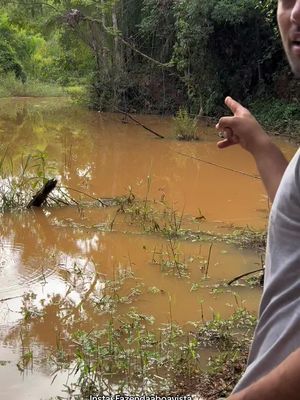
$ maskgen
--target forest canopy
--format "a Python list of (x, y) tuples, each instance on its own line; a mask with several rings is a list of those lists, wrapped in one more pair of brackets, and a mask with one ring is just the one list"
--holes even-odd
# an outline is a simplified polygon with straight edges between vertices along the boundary
[(292, 76), (283, 52), (276, 23), (276, 0), (168, 0), (12, 0), (1, 1), (0, 22), (1, 41), (0, 46), (0, 74), (14, 74), (21, 82), (31, 79), (63, 85), (82, 85), (88, 88), (91, 106), (100, 110), (113, 110), (119, 107), (132, 111), (139, 111), (151, 113), (174, 113), (183, 104), (187, 106), (190, 112), (199, 115), (220, 115), (223, 111), (223, 98), (229, 94), (247, 105), (263, 98), (272, 98), (279, 102), (293, 102), (299, 91), (299, 86)]

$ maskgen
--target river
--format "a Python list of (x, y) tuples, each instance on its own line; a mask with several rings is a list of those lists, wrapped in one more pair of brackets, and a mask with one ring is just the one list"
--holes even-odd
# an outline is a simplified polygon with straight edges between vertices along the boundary
[[(57, 337), (67, 337), (77, 329), (100, 329), (106, 318), (105, 312), (100, 312), (90, 305), (90, 297), (99, 296), (108, 282), (118, 280), (119, 295), (128, 299), (116, 305), (116, 313), (124, 313), (134, 305), (139, 312), (153, 315), (156, 327), (170, 320), (170, 310), (174, 321), (184, 327), (190, 321), (207, 320), (217, 313), (226, 318), (238, 303), (256, 313), (262, 289), (241, 285), (229, 289), (221, 285), (240, 274), (259, 268), (261, 264), (260, 254), (251, 249), (244, 249), (214, 239), (214, 235), (226, 234), (245, 227), (261, 230), (266, 228), (269, 210), (269, 203), (252, 158), (237, 146), (221, 151), (216, 148), (217, 134), (213, 128), (200, 123), (201, 140), (197, 142), (177, 141), (174, 135), (174, 121), (169, 117), (139, 115), (135, 117), (145, 125), (164, 135), (166, 139), (159, 139), (132, 121), (125, 122), (122, 115), (89, 111), (64, 99), (43, 99), (19, 98), (0, 100), (0, 121), (1, 151), (9, 161), (12, 174), (17, 173), (29, 154), (34, 155), (48, 177), (57, 177), (60, 186), (68, 187), (68, 191), (77, 202), (86, 201), (92, 198), (111, 199), (131, 193), (144, 204), (150, 202), (168, 211), (168, 219), (175, 215), (175, 222), (192, 231), (200, 230), (211, 233), (211, 240), (169, 240), (154, 230), (144, 229), (137, 217), (139, 210), (133, 208), (126, 214), (117, 211), (117, 207), (76, 206), (46, 207), (41, 210), (22, 212), (8, 212), (1, 215), (0, 262), (0, 399), (47, 399), (60, 393), (67, 376), (60, 374), (51, 386), (53, 368), (49, 364), (41, 361), (47, 353), (57, 346)], [(287, 142), (277, 141), (287, 157), (291, 158), (296, 148)], [(24, 354), (24, 348), (32, 355), (25, 367), (19, 363)], [(26, 320), (26, 313), (31, 306), (31, 317), (43, 310), (43, 316)], [(65, 308), (60, 308), (63, 299)]]

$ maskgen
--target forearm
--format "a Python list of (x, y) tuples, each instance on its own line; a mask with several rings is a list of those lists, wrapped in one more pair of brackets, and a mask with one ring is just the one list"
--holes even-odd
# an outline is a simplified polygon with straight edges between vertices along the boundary
[(264, 377), (259, 380), (255, 383), (242, 391), (229, 397), (227, 400), (288, 400), (299, 400), (300, 386), (300, 348), (284, 360), (281, 364)]
[(232, 145), (240, 144), (242, 148), (250, 152), (254, 157), (260, 174), (269, 197), (273, 201), (283, 175), (288, 163), (283, 155), (276, 145), (272, 143), (269, 136), (251, 113), (240, 104), (230, 97), (226, 97), (225, 103), (230, 109), (234, 115), (227, 117), (222, 117), (216, 126), (216, 130), (223, 133), (225, 138), (217, 143), (219, 149), (223, 149)]
[(288, 164), (286, 159), (278, 147), (273, 143), (269, 140), (255, 153), (253, 155), (260, 175), (268, 195), (271, 201), (273, 201), (278, 188), (285, 170)]

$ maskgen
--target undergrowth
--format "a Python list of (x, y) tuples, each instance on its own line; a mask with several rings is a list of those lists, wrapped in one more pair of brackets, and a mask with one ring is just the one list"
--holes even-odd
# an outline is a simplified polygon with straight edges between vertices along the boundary
[(295, 102), (293, 103), (278, 99), (271, 98), (267, 99), (263, 99), (257, 100), (250, 104), (251, 111), (262, 125), (268, 130), (274, 133), (281, 134), (287, 134), (292, 137), (298, 137), (300, 134), (300, 115), (299, 104)]
[(66, 96), (66, 91), (62, 87), (55, 84), (40, 82), (36, 80), (29, 80), (24, 83), (21, 80), (17, 79), (13, 73), (6, 74), (0, 74), (0, 97), (57, 97)]
[[(61, 395), (58, 399), (90, 399), (91, 395), (113, 395), (117, 393), (136, 395), (179, 395), (198, 394), (205, 398), (216, 399), (229, 394), (245, 367), (248, 349), (256, 322), (255, 317), (244, 308), (242, 304), (237, 303), (233, 313), (229, 318), (223, 319), (220, 314), (214, 313), (212, 320), (191, 321), (185, 326), (180, 326), (173, 318), (170, 302), (168, 322), (158, 324), (152, 315), (139, 312), (134, 304), (143, 292), (144, 288), (129, 267), (118, 268), (115, 272), (113, 278), (104, 280), (96, 271), (87, 274), (86, 266), (76, 262), (65, 276), (66, 282), (70, 288), (66, 293), (72, 293), (76, 288), (82, 292), (79, 304), (75, 304), (72, 297), (54, 295), (37, 303), (37, 297), (32, 293), (25, 293), (20, 312), (23, 317), (20, 326), (28, 337), (30, 329), (35, 329), (35, 324), (47, 324), (48, 314), (52, 315), (54, 309), (61, 322), (64, 334), (58, 334), (56, 348), (46, 357), (53, 369), (53, 380), (59, 371), (67, 371), (72, 379), (65, 384), (68, 397)], [(34, 365), (36, 354), (31, 350), (30, 341), (22, 344), (23, 348), (18, 365), (24, 371)], [(100, 324), (86, 315), (86, 310), (94, 310), (94, 313), (105, 317)], [(84, 322), (93, 321), (93, 329), (85, 328)], [(208, 362), (203, 361), (203, 354), (210, 351)], [(124, 304), (129, 306), (124, 311)]]
[(180, 108), (173, 120), (174, 120), (174, 128), (176, 136), (178, 140), (184, 140), (189, 141), (194, 140), (198, 140), (201, 138), (200, 137), (198, 133), (197, 123), (197, 119), (190, 116), (188, 112), (185, 108)]
[[(168, 394), (172, 393), (189, 394), (198, 392), (202, 395), (213, 394), (215, 387), (222, 391), (222, 395), (229, 394), (244, 369), (248, 348), (255, 324), (255, 318), (244, 309), (239, 309), (227, 320), (223, 320), (219, 316), (203, 325), (198, 322), (193, 323), (194, 327), (192, 331), (186, 332), (173, 321), (165, 325), (161, 325), (159, 329), (153, 329), (154, 317), (139, 313), (134, 308), (126, 314), (117, 318), (111, 317), (107, 324), (99, 331), (88, 332), (78, 331), (73, 337), (73, 345), (75, 349), (75, 359), (72, 364), (72, 371), (78, 377), (75, 385), (80, 392), (79, 398), (89, 398), (92, 392), (104, 395), (119, 393), (140, 395), (144, 394)], [(201, 350), (208, 347), (214, 349), (206, 371), (201, 362)], [(205, 383), (209, 381), (215, 384), (209, 389)]]

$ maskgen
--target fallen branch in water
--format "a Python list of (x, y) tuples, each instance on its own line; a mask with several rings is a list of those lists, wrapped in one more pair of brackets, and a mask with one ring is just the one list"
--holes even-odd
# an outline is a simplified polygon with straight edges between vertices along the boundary
[[(61, 189), (65, 188), (65, 189), (73, 191), (81, 194), (98, 202), (104, 207), (105, 207), (105, 206), (104, 202), (100, 199), (90, 195), (82, 191), (80, 191), (80, 190), (65, 186), (66, 187), (62, 187), (58, 188)], [(73, 199), (71, 200), (78, 204), (78, 202)]]
[[(229, 286), (233, 283), (239, 280), (240, 279), (253, 274), (255, 273), (262, 272), (266, 269), (263, 267), (259, 269), (257, 269), (257, 270), (246, 273), (243, 274), (237, 277), (236, 277), (229, 282), (228, 283)], [(261, 280), (260, 282), (263, 287), (263, 283)]]
[(194, 156), (193, 156), (183, 153), (176, 151), (176, 153), (185, 157), (193, 159), (210, 165), (226, 170), (236, 173), (253, 178), (259, 180), (261, 180), (262, 179), (258, 176), (246, 173), (241, 171), (226, 167), (223, 166), (215, 163), (203, 160)]
[(46, 200), (49, 194), (53, 191), (57, 184), (57, 180), (55, 179), (49, 179), (43, 186), (33, 197), (32, 200), (28, 203), (27, 208), (36, 207), (41, 207), (41, 206)]
[(164, 136), (156, 132), (150, 128), (149, 128), (137, 120), (128, 113), (119, 109), (117, 109), (118, 112), (125, 115), (125, 116), (129, 118), (139, 125), (141, 126), (146, 130), (150, 132), (156, 136), (162, 139), (164, 139)]

